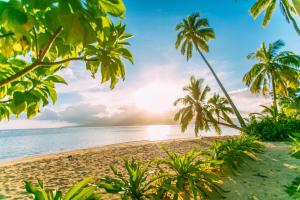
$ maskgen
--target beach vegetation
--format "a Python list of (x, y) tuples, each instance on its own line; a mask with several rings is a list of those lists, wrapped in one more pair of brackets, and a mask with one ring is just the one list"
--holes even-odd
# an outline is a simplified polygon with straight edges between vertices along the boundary
[(174, 120), (180, 122), (182, 132), (186, 131), (189, 124), (194, 122), (194, 131), (196, 136), (203, 130), (207, 131), (213, 128), (217, 133), (221, 133), (220, 125), (221, 125), (240, 130), (240, 128), (233, 123), (229, 116), (229, 114), (233, 112), (227, 99), (223, 98), (216, 94), (211, 98), (207, 100), (207, 97), (210, 91), (210, 87), (204, 85), (204, 79), (196, 79), (193, 75), (190, 79), (190, 84), (186, 86), (182, 89), (186, 94), (184, 97), (177, 99), (174, 103), (175, 106), (181, 106), (174, 116)]
[(61, 83), (66, 84), (66, 81), (57, 73), (70, 66), (75, 61), (84, 63), (86, 68), (91, 74), (92, 78), (101, 77), (101, 84), (110, 81), (110, 87), (113, 88), (119, 80), (125, 78), (125, 69), (123, 59), (133, 62), (133, 58), (131, 53), (127, 47), (129, 44), (127, 39), (133, 36), (125, 32), (126, 26), (120, 22), (124, 17), (125, 11), (125, 7), (122, 0), (84, 1), (64, 1), (60, 0), (38, 1), (21, 1), (9, 0), (0, 2), (0, 63), (1, 67), (0, 74), (0, 119), (9, 119), (11, 115), (19, 116), (22, 113), (27, 113), (27, 118), (32, 118), (45, 106), (51, 101), (55, 103), (57, 99), (56, 84)]
[(285, 186), (285, 190), (291, 198), (291, 199), (295, 199), (296, 200), (300, 199), (300, 177), (296, 177), (290, 184)]
[(174, 200), (183, 199), (183, 200), (198, 199), (198, 198), (205, 199), (211, 195), (215, 195), (222, 196), (223, 189), (220, 186), (218, 182), (219, 178), (215, 171), (217, 164), (221, 164), (221, 161), (209, 160), (203, 158), (203, 152), (192, 150), (181, 155), (174, 152), (169, 151), (164, 147), (162, 147), (168, 156), (168, 158), (157, 161), (158, 165), (162, 170), (163, 174), (165, 174), (164, 178), (164, 182), (161, 187), (161, 192), (162, 190), (164, 194), (168, 194), (172, 196)]
[(292, 143), (290, 149), (290, 155), (295, 158), (300, 159), (300, 134), (298, 137), (292, 136), (290, 136), (290, 137), (292, 141)]
[(299, 88), (295, 90), (289, 89), (289, 94), (288, 96), (284, 96), (284, 95), (279, 96), (279, 103), (281, 111), (288, 117), (300, 120), (300, 92)]
[[(247, 58), (253, 60), (257, 61), (245, 75), (244, 74), (243, 80), (246, 85), (249, 86), (251, 93), (260, 93), (266, 96), (271, 90), (271, 95), (273, 99), (273, 106), (275, 119), (278, 113), (278, 95), (280, 94), (285, 96), (289, 96), (289, 89), (297, 89), (299, 85), (299, 74), (300, 56), (290, 51), (279, 51), (284, 46), (284, 42), (279, 40), (275, 42), (267, 45), (263, 42), (260, 48), (255, 52), (248, 55)], [(271, 88), (268, 87), (271, 85)]]
[(90, 184), (93, 179), (93, 177), (88, 177), (71, 187), (64, 195), (63, 192), (59, 190), (50, 190), (46, 189), (43, 182), (39, 179), (37, 179), (38, 183), (36, 185), (31, 182), (27, 181), (24, 182), (25, 186), (26, 192), (30, 194), (34, 197), (34, 200), (97, 200), (101, 199), (102, 195), (101, 194), (97, 194), (96, 191), (98, 187)]
[(130, 159), (124, 159), (124, 165), (126, 173), (123, 173), (113, 166), (111, 166), (112, 172), (114, 173), (114, 177), (107, 177), (100, 179), (97, 184), (101, 188), (105, 189), (106, 192), (112, 194), (120, 194), (121, 198), (125, 200), (129, 199), (133, 200), (154, 199), (156, 198), (156, 188), (153, 183), (159, 179), (159, 177), (149, 178), (150, 173), (148, 168), (151, 166), (152, 162), (146, 164), (142, 164), (142, 162), (138, 160), (133, 159), (129, 160)]
[(206, 58), (203, 53), (205, 52), (209, 52), (209, 47), (207, 43), (211, 40), (215, 38), (215, 34), (214, 30), (210, 27), (207, 18), (201, 18), (200, 13), (194, 13), (182, 20), (176, 27), (176, 31), (178, 32), (177, 39), (175, 45), (176, 49), (180, 49), (181, 54), (186, 56), (187, 60), (191, 59), (193, 54), (194, 48), (198, 52), (201, 57), (206, 64), (216, 80), (218, 84), (225, 96), (233, 110), (241, 126), (245, 128), (245, 123), (240, 113), (233, 102), (231, 98), (212, 67)]
[(278, 4), (281, 9), (284, 16), (288, 23), (292, 23), (293, 27), (300, 36), (300, 29), (297, 23), (298, 18), (299, 20), (300, 14), (300, 4), (299, 0), (256, 0), (256, 1), (250, 9), (249, 11), (252, 17), (255, 19), (262, 13), (264, 12), (263, 27), (265, 27), (268, 25)]
[(225, 173), (229, 172), (235, 174), (241, 171), (238, 169), (244, 165), (248, 165), (248, 161), (256, 160), (256, 154), (263, 152), (263, 145), (257, 142), (255, 137), (245, 136), (240, 136), (238, 137), (233, 137), (228, 139), (224, 141), (214, 141), (210, 147), (208, 151), (209, 157), (214, 160), (222, 161), (222, 165), (221, 170)]
[(251, 117), (246, 129), (245, 130), (245, 134), (256, 137), (260, 140), (265, 141), (279, 141), (290, 140), (289, 135), (299, 135), (300, 133), (300, 120), (299, 120), (282, 115), (278, 117), (276, 121), (271, 117), (265, 117), (261, 119), (257, 119), (257, 118), (253, 116)]

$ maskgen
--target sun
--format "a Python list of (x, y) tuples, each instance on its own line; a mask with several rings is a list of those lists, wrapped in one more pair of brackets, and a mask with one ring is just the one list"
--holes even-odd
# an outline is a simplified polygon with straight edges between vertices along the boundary
[(170, 83), (158, 82), (153, 82), (155, 83), (150, 83), (141, 88), (136, 91), (134, 95), (134, 99), (136, 106), (150, 113), (159, 114), (161, 114), (168, 111), (172, 108), (173, 104), (173, 103), (178, 97), (178, 91), (176, 87)]

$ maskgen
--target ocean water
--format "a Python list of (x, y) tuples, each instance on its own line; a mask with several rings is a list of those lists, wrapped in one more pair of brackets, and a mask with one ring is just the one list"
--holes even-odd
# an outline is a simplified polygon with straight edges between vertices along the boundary
[[(181, 138), (188, 138), (195, 137), (191, 126), (185, 133), (181, 133), (179, 126), (173, 125), (152, 125), (150, 126), (124, 126), (102, 127), (73, 127), (63, 128), (41, 129), (11, 130), (0, 130), (0, 162), (9, 161), (35, 155), (41, 155), (58, 152), (79, 149), (83, 148), (103, 146), (111, 144), (123, 143), (127, 142), (147, 140), (151, 141)], [(223, 128), (223, 135), (239, 134), (237, 132), (231, 129)], [(217, 135), (212, 132), (201, 133), (202, 136), (210, 136)]]

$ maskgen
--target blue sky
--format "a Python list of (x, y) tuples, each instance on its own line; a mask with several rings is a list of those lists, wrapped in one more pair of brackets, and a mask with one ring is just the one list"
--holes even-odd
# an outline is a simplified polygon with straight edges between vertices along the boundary
[(232, 92), (233, 98), (239, 108), (245, 113), (259, 109), (259, 105), (266, 103), (270, 100), (249, 94), (241, 80), (243, 75), (250, 67), (253, 62), (246, 59), (247, 54), (256, 50), (263, 40), (268, 43), (281, 39), (286, 43), (285, 49), (300, 53), (299, 37), (291, 25), (286, 22), (279, 8), (276, 11), (268, 27), (262, 29), (262, 15), (255, 21), (250, 17), (248, 10), (255, 1), (215, 0), (124, 0), (127, 10), (125, 22), (127, 26), (127, 32), (132, 33), (134, 37), (130, 41), (135, 60), (135, 65), (126, 62), (126, 81), (120, 81), (113, 91), (109, 89), (108, 84), (100, 85), (99, 79), (91, 80), (90, 76), (82, 63), (73, 63), (69, 69), (62, 71), (61, 75), (68, 80), (69, 86), (58, 86), (59, 98), (57, 103), (44, 109), (42, 113), (35, 119), (28, 122), (23, 118), (0, 124), (1, 128), (55, 127), (69, 125), (115, 125), (138, 124), (144, 121), (151, 123), (169, 123), (170, 113), (173, 108), (172, 103), (181, 93), (181, 88), (187, 83), (189, 75), (195, 75), (200, 78), (205, 78), (207, 83), (212, 87), (213, 91), (219, 91), (215, 81), (200, 58), (195, 52), (193, 59), (189, 62), (175, 49), (174, 44), (176, 38), (175, 25), (192, 12), (199, 12), (202, 17), (208, 18), (210, 25), (216, 31), (216, 40), (209, 42), (210, 52), (206, 55), (227, 89)]
[[(154, 63), (160, 63), (167, 62), (174, 57), (181, 57), (180, 53), (174, 49), (174, 42), (176, 38), (175, 26), (180, 20), (193, 12), (200, 12), (201, 16), (209, 19), (210, 24), (216, 33), (216, 40), (210, 43), (210, 53), (206, 56), (210, 59), (219, 60), (225, 60), (229, 62), (228, 70), (234, 71), (239, 79), (249, 68), (250, 63), (245, 58), (246, 55), (258, 48), (262, 41), (271, 42), (280, 39), (285, 41), (288, 49), (298, 52), (300, 51), (299, 38), (292, 26), (287, 23), (281, 13), (279, 8), (272, 19), (270, 24), (267, 28), (263, 29), (261, 25), (262, 17), (259, 17), (255, 22), (250, 16), (248, 11), (254, 1), (243, 1), (227, 0), (225, 1), (215, 0), (145, 0), (141, 1), (137, 0), (124, 0), (127, 7), (127, 17), (128, 31), (134, 33), (135, 37), (132, 40), (132, 49), (134, 53), (136, 61), (136, 67), (145, 62)], [(243, 86), (241, 82), (233, 88), (228, 89), (235, 89)], [(195, 62), (200, 62), (196, 55)], [(219, 66), (214, 66), (217, 71)]]

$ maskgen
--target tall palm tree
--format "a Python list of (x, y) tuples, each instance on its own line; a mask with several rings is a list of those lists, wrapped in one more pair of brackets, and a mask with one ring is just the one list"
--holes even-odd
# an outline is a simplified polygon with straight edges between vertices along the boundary
[(241, 115), (228, 94), (212, 67), (207, 60), (201, 51), (208, 52), (209, 48), (207, 42), (210, 40), (215, 38), (215, 34), (212, 28), (209, 27), (208, 20), (205, 18), (200, 18), (200, 13), (194, 13), (186, 18), (176, 26), (176, 31), (178, 31), (177, 40), (175, 45), (177, 50), (181, 45), (181, 52), (184, 56), (185, 53), (188, 61), (192, 56), (193, 48), (195, 48), (198, 52), (212, 73), (223, 92), (228, 100), (236, 115), (238, 119), (241, 126), (245, 128), (245, 123)]
[(221, 106), (217, 108), (211, 113), (213, 105), (212, 105), (207, 102), (206, 98), (210, 90), (210, 86), (203, 86), (203, 79), (196, 79), (193, 75), (190, 79), (189, 85), (184, 87), (183, 89), (187, 94), (182, 98), (177, 99), (174, 103), (175, 107), (180, 104), (182, 106), (175, 115), (174, 120), (180, 122), (182, 132), (186, 131), (189, 124), (190, 124), (193, 120), (195, 124), (194, 131), (197, 137), (200, 130), (204, 130), (206, 131), (210, 130), (210, 127), (213, 127), (217, 133), (221, 133), (220, 125), (226, 126), (240, 130), (241, 129), (233, 124), (226, 123), (216, 120), (217, 116), (214, 116), (215, 113), (223, 113), (227, 116), (230, 109), (226, 106)]
[(216, 116), (218, 122), (224, 121), (229, 123), (230, 124), (234, 124), (230, 117), (229, 118), (229, 114), (233, 114), (234, 113), (232, 108), (230, 106), (229, 102), (226, 98), (222, 97), (218, 94), (215, 93), (208, 101), (209, 107), (209, 112)]
[(255, 20), (264, 10), (265, 12), (263, 24), (263, 27), (266, 27), (268, 25), (275, 10), (279, 1), (279, 5), (283, 12), (282, 12), (289, 23), (292, 22), (294, 28), (300, 36), (300, 30), (298, 26), (297, 22), (293, 15), (298, 15), (299, 18), (300, 16), (300, 5), (299, 0), (261, 0), (257, 0), (255, 4), (250, 8), (250, 13)]
[(300, 65), (300, 57), (294, 53), (289, 51), (279, 52), (279, 51), (285, 44), (279, 40), (275, 42), (270, 44), (266, 47), (265, 43), (263, 42), (260, 48), (254, 53), (249, 54), (247, 57), (249, 59), (254, 59), (258, 61), (257, 63), (253, 65), (251, 69), (244, 75), (243, 80), (248, 87), (249, 85), (251, 93), (261, 93), (265, 95), (268, 93), (270, 84), (272, 88), (273, 106), (276, 113), (278, 112), (277, 103), (277, 96), (279, 92), (287, 96), (288, 94), (288, 88), (297, 88), (299, 81), (299, 70), (297, 69)]

